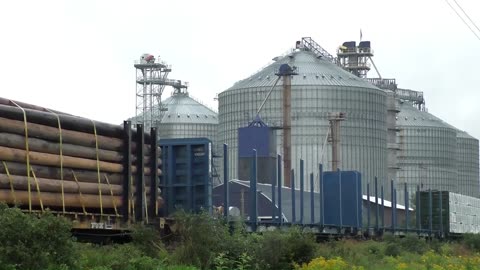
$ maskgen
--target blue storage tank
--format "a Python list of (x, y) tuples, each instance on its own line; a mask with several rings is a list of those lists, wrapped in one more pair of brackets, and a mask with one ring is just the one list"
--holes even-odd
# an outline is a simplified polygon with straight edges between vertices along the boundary
[(165, 203), (161, 213), (164, 217), (170, 215), (180, 209), (190, 212), (208, 211), (212, 211), (212, 180), (211, 176), (212, 160), (212, 151), (211, 140), (204, 138), (189, 138), (187, 139), (161, 139), (160, 144), (162, 151), (162, 173), (160, 179), (160, 186)]
[(250, 180), (251, 174), (251, 168), (253, 157), (253, 149), (256, 149), (257, 153), (257, 168), (261, 168), (257, 173), (257, 179), (258, 183), (271, 183), (272, 179), (276, 179), (276, 138), (274, 130), (268, 126), (257, 116), (255, 120), (250, 123), (247, 127), (239, 128), (238, 133), (239, 142), (238, 170), (239, 180)]
[(324, 219), (325, 225), (361, 228), (362, 224), (362, 196), (361, 173), (354, 171), (339, 171), (335, 172), (324, 172), (323, 177), (323, 194), (324, 194), (322, 202), (324, 206)]

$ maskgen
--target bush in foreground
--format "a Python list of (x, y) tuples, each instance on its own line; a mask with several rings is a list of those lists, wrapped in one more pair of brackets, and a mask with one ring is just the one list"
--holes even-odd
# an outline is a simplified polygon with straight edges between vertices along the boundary
[(75, 269), (75, 259), (74, 242), (71, 236), (71, 227), (69, 222), (65, 219), (56, 217), (49, 213), (38, 216), (24, 214), (19, 208), (10, 208), (4, 204), (0, 204), (0, 264), (3, 269)]

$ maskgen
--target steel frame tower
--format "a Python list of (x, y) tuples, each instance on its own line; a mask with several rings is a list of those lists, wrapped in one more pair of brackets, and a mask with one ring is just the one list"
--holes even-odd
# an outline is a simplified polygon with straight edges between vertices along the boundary
[(353, 74), (361, 78), (366, 78), (367, 74), (370, 69), (370, 65), (368, 59), (373, 64), (378, 74), (379, 73), (374, 64), (372, 59), (373, 51), (370, 46), (370, 41), (361, 41), (359, 45), (357, 46), (355, 41), (351, 41), (349, 42), (344, 42), (342, 46), (337, 50), (337, 58), (340, 65)]
[(165, 87), (164, 82), (172, 68), (158, 58), (156, 60), (153, 55), (143, 54), (139, 60), (135, 62), (134, 66), (136, 70), (136, 111), (135, 124), (143, 124), (145, 129), (149, 129), (152, 127), (158, 127), (161, 117), (161, 113), (162, 109), (161, 104), (161, 96)]
[(161, 101), (161, 97), (166, 85), (171, 86), (177, 91), (188, 88), (188, 83), (180, 80), (167, 79), (168, 74), (172, 71), (171, 66), (149, 54), (143, 54), (139, 60), (135, 62), (134, 66), (136, 70), (136, 111), (135, 124), (143, 124), (145, 129), (148, 129), (152, 127), (159, 127), (164, 112), (166, 108), (162, 107)]

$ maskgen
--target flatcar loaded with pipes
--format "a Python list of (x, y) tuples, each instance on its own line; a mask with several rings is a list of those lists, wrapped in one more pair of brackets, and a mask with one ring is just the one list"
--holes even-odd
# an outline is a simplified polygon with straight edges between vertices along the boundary
[(156, 127), (144, 132), (142, 124), (133, 129), (130, 122), (125, 121), (123, 126), (103, 123), (32, 105), (0, 98), (0, 202), (19, 206), (23, 211), (31, 213), (40, 213), (48, 210), (56, 214), (70, 217), (73, 221), (73, 229), (80, 230), (109, 229), (113, 231), (124, 229), (134, 222), (158, 223), (158, 212), (163, 203), (160, 193), (158, 181), (161, 171), (160, 149), (158, 145)]

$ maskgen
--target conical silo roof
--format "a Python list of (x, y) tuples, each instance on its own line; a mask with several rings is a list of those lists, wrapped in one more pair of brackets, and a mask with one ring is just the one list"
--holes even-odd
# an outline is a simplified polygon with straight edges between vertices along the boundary
[(161, 123), (163, 124), (174, 123), (182, 123), (205, 124), (218, 124), (218, 116), (216, 112), (189, 96), (188, 92), (182, 92), (176, 91), (168, 98), (162, 102), (162, 107), (166, 109), (163, 115)]
[(404, 101), (400, 101), (400, 106), (399, 104), (400, 111), (397, 115), (397, 125), (400, 126), (423, 127), (448, 128), (457, 131), (457, 129), (445, 122), (439, 118), (425, 111), (418, 110), (411, 102)]
[(367, 88), (377, 88), (368, 82), (354, 75), (329, 61), (317, 56), (312, 51), (298, 50), (284, 56), (274, 58), (274, 62), (257, 72), (243, 80), (239, 81), (226, 91), (243, 88), (273, 86), (278, 76), (274, 74), (278, 71), (281, 64), (288, 64), (297, 68), (298, 75), (292, 77), (291, 85), (312, 85), (353, 86)]

